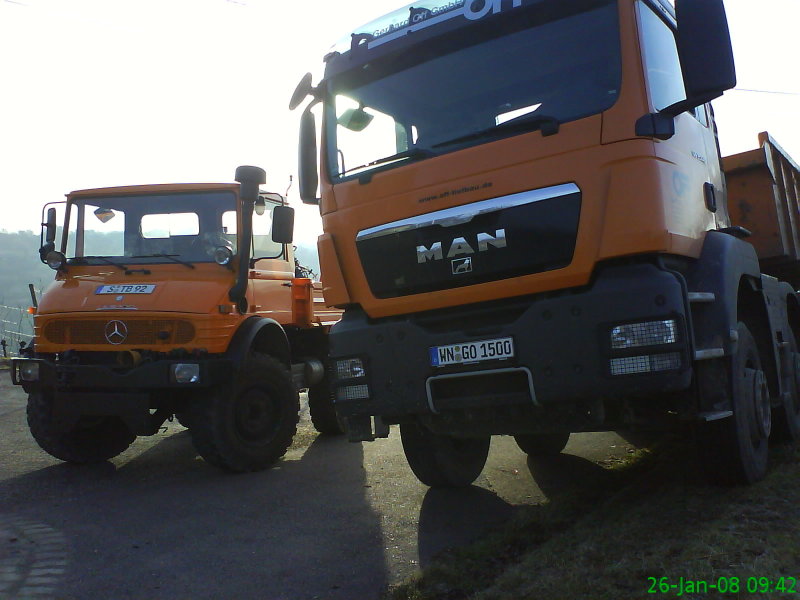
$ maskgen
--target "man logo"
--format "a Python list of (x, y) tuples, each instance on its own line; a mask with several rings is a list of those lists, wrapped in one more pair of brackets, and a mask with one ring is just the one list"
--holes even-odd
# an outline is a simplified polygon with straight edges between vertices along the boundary
[(490, 246), (498, 249), (507, 248), (506, 229), (500, 229), (495, 231), (494, 235), (482, 232), (473, 237), (469, 241), (464, 237), (458, 237), (449, 242), (449, 246), (443, 246), (443, 242), (439, 241), (432, 243), (430, 247), (422, 245), (416, 247), (418, 265), (431, 261), (445, 259), (445, 249), (447, 249), (446, 258), (453, 259), (461, 255), (471, 255), (476, 253), (476, 247), (478, 253), (488, 251)]
[(454, 275), (470, 273), (473, 272), (472, 257), (468, 257), (460, 259), (456, 259), (452, 261), (452, 274)]
[(128, 329), (124, 322), (115, 320), (116, 321), (109, 321), (105, 327), (105, 337), (108, 342), (113, 345), (119, 345), (125, 342), (128, 336)]

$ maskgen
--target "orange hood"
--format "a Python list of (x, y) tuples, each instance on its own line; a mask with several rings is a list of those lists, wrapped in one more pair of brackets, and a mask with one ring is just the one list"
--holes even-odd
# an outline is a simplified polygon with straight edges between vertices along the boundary
[[(56, 280), (47, 288), (39, 304), (37, 314), (89, 312), (93, 313), (122, 311), (139, 312), (171, 312), (207, 314), (221, 304), (230, 304), (228, 292), (234, 282), (234, 272), (217, 265), (198, 264), (194, 270), (177, 264), (173, 265), (147, 265), (150, 274), (138, 273), (127, 275), (111, 266), (71, 267), (68, 273), (58, 275)], [(129, 287), (120, 292), (100, 293), (102, 286), (132, 286), (141, 293), (134, 293)]]

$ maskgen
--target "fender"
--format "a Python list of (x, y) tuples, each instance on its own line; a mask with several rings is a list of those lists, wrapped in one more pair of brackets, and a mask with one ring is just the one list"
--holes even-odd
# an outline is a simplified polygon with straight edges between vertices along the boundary
[[(697, 349), (724, 348), (726, 357), (735, 354), (737, 339), (731, 333), (735, 330), (742, 311), (747, 310), (751, 328), (756, 337), (772, 397), (778, 400), (783, 392), (783, 363), (780, 356), (779, 343), (785, 339), (784, 332), (790, 330), (787, 306), (787, 297), (796, 295), (790, 285), (762, 273), (755, 250), (749, 243), (720, 232), (708, 232), (700, 258), (686, 276), (690, 292), (713, 292), (716, 297), (714, 303), (692, 307), (695, 345)], [(705, 396), (721, 400), (717, 396), (720, 390), (706, 390)], [(741, 298), (746, 299), (746, 307), (738, 306)], [(715, 384), (721, 387), (723, 383), (721, 379)]]
[(742, 277), (748, 277), (760, 287), (761, 273), (758, 258), (752, 245), (728, 234), (710, 230), (706, 236), (699, 260), (685, 273), (689, 292), (715, 293), (715, 301), (707, 305), (708, 309), (701, 311), (702, 318), (693, 320), (695, 345), (696, 349), (723, 348), (726, 355), (732, 355), (736, 349), (736, 341), (730, 333), (735, 330), (738, 320), (738, 296)]
[(278, 322), (272, 319), (257, 317), (250, 317), (240, 325), (233, 337), (225, 355), (232, 360), (237, 367), (242, 364), (248, 353), (252, 348), (281, 360), (285, 365), (290, 366), (291, 360), (290, 346), (286, 332)]

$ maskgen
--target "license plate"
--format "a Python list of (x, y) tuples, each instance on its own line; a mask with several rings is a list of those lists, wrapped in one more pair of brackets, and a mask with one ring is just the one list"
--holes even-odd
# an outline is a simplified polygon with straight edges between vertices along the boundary
[(435, 367), (441, 367), (450, 365), (476, 363), (484, 361), (510, 358), (514, 357), (514, 350), (513, 337), (495, 339), (433, 347), (429, 348), (431, 365)]
[(96, 291), (96, 294), (114, 294), (118, 295), (129, 294), (151, 294), (156, 287), (156, 285), (150, 284), (116, 284), (112, 285), (107, 285), (99, 286)]

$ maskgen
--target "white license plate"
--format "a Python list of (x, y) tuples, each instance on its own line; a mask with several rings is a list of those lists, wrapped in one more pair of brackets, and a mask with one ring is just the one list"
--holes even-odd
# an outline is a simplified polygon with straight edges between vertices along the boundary
[(115, 294), (119, 295), (130, 294), (151, 294), (156, 287), (156, 285), (150, 284), (116, 284), (112, 285), (107, 285), (99, 286), (96, 291), (96, 294)]
[(450, 365), (476, 363), (484, 361), (510, 358), (514, 357), (514, 350), (513, 337), (495, 339), (433, 347), (429, 349), (431, 366), (441, 367)]

